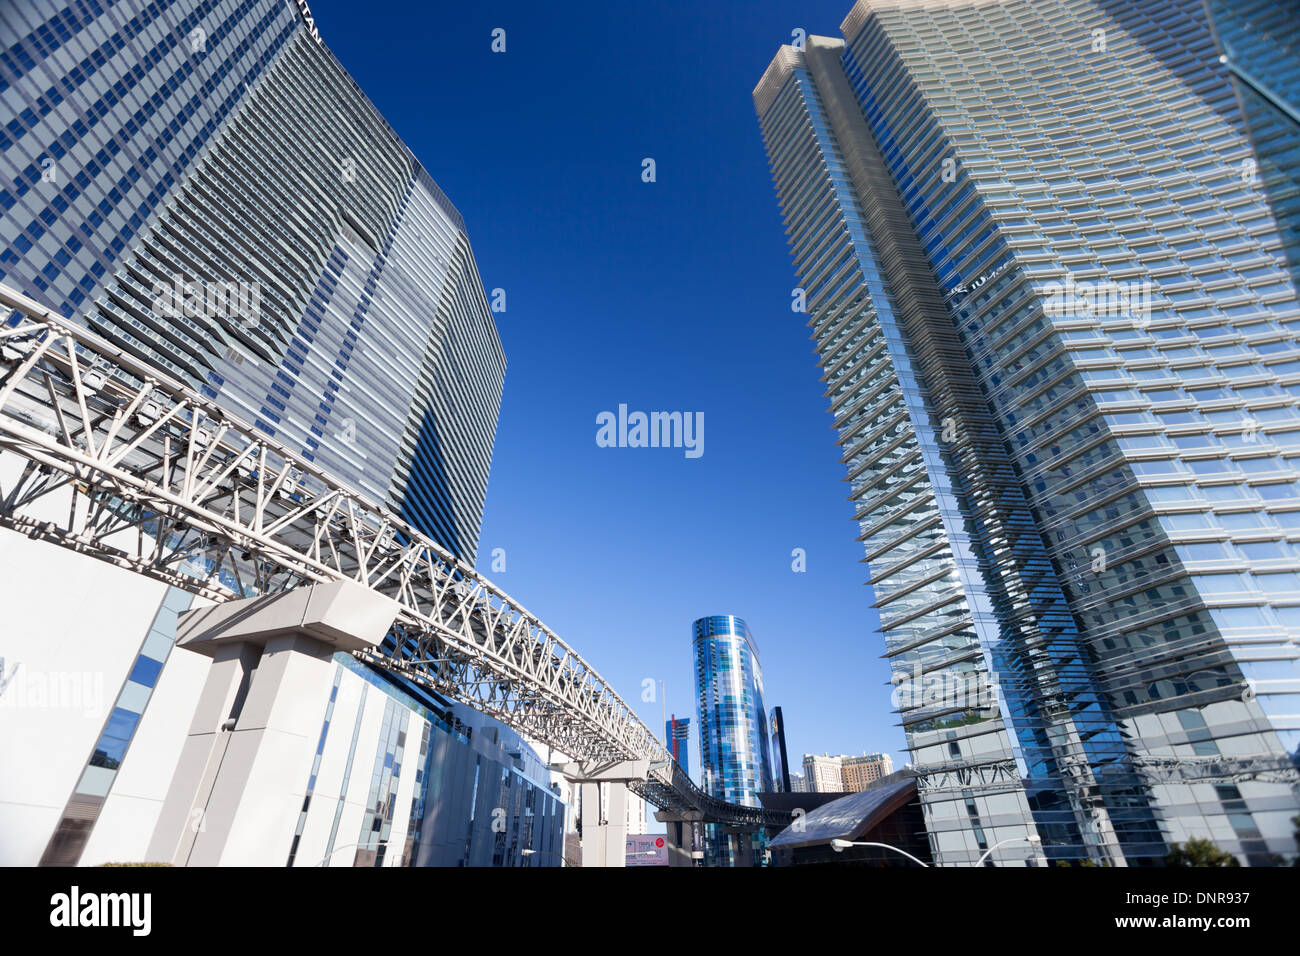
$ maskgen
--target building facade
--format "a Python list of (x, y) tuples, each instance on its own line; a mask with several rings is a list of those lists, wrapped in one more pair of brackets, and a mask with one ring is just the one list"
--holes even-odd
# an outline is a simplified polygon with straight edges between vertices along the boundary
[[(710, 796), (748, 806), (761, 807), (757, 794), (773, 790), (762, 676), (757, 648), (743, 619), (727, 615), (700, 618), (693, 623), (693, 645), (696, 673), (698, 707), (697, 720), (701, 753), (701, 786)], [(705, 852), (707, 865), (731, 865), (736, 851), (716, 826), (708, 825), (706, 829)]]
[[(33, 0), (0, 10), (0, 280), (145, 361), (401, 516), (469, 564), (475, 557), (505, 368), (503, 351), (460, 214), (323, 43), (305, 4), (286, 0)], [(85, 557), (0, 531), (0, 602), (6, 609), (0, 680), (0, 853), (5, 864), (132, 862), (178, 858), (156, 838), (165, 797), (211, 661), (172, 644), (188, 595)], [(282, 788), (248, 795), (265, 809), (254, 830), (234, 835), (218, 861), (270, 865), (558, 865), (565, 809), (531, 748), (501, 724), (340, 657), (320, 672), (334, 676), (296, 702), (304, 741), (284, 762)], [(23, 462), (0, 456), (0, 476), (7, 482)]]
[(857, 756), (845, 755), (804, 755), (803, 762), (808, 788), (811, 792), (828, 793), (854, 793), (863, 791), (875, 782), (893, 773), (893, 762), (889, 755), (876, 753)]
[[(200, 861), (176, 856), (175, 827), (163, 819), (170, 786), (212, 661), (173, 644), (178, 614), (203, 601), (158, 582), (4, 530), (0, 534), (0, 592), (6, 608), (6, 685), (0, 700), (0, 733), (7, 772), (0, 774), (0, 864), (13, 866)], [(295, 702), (302, 734), (280, 752), (279, 786), (256, 777), (242, 797), (254, 825), (236, 822), (218, 857), (201, 861), (207, 865), (312, 866), (559, 866), (567, 810), (538, 754), (512, 730), (470, 709), (403, 684), (336, 653), (317, 690)], [(98, 613), (101, 621), (86, 642), (84, 621)], [(51, 619), (48, 602), (76, 609)], [(189, 822), (200, 829), (209, 826), (201, 814)]]
[(809, 792), (826, 793), (844, 792), (840, 758), (838, 756), (805, 754), (803, 758), (804, 774)]
[(0, 109), (9, 119), (0, 134), (0, 279), (191, 387), (419, 528), (461, 558), (474, 559), (504, 376), (505, 357), (459, 213), (321, 40), (305, 4), (284, 0), (83, 0), (37, 0), (0, 8)]
[(842, 784), (846, 792), (855, 793), (864, 791), (873, 783), (890, 775), (893, 771), (892, 756), (876, 753), (857, 756), (845, 756), (840, 759)]
[(1300, 738), (1295, 638), (1300, 624), (1300, 388), (1300, 308), (1268, 197), (1239, 171), (1252, 145), (1224, 113), (1222, 91), (1204, 96), (1153, 49), (1189, 25), (1139, 17), (1136, 4), (1080, 0), (1021, 0), (1012, 4), (861, 0), (842, 24), (843, 39), (815, 38), (780, 50), (753, 94), (799, 276), (794, 303), (806, 306), (857, 514), (901, 718), (937, 863), (968, 865), (996, 841), (1040, 837), (1048, 858), (1135, 866), (1160, 862), (1173, 843), (1206, 836), (1252, 865), (1293, 856), (1294, 758)]

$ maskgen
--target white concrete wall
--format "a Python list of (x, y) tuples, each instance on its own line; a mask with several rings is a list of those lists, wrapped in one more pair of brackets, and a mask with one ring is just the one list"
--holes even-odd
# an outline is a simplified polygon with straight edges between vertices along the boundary
[(149, 859), (147, 848), (175, 769), (196, 704), (211, 662), (208, 658), (183, 649), (173, 648), (100, 816), (81, 858), (81, 865), (95, 866), (107, 862), (171, 862)]
[[(0, 529), (0, 681), (7, 682), (0, 696), (0, 866), (36, 866), (53, 835), (167, 591), (164, 584), (75, 552)], [(209, 658), (173, 646), (82, 854), (80, 865), (150, 861), (149, 848), (211, 664)], [(320, 661), (290, 676), (294, 691), (275, 701), (262, 724), (276, 726), (277, 746), (253, 757), (247, 787), (233, 811), (241, 822), (220, 857), (221, 862), (283, 866), (297, 825), (337, 663)], [(343, 806), (328, 865), (351, 866), (358, 842), (371, 838), (361, 832), (388, 695), (345, 667), (295, 865), (318, 866), (326, 854), (341, 796)], [(400, 865), (412, 807), (424, 718), (407, 711), (405, 747), (385, 865)], [(66, 519), (67, 497), (51, 496), (38, 520)], [(343, 775), (359, 711), (362, 724), (346, 794), (341, 792)], [(7, 486), (20, 462), (0, 454), (0, 478)]]
[(0, 650), (7, 684), (0, 698), (0, 865), (33, 865), (37, 864), (80, 777), (165, 592), (167, 586), (91, 558), (5, 530), (0, 530)]

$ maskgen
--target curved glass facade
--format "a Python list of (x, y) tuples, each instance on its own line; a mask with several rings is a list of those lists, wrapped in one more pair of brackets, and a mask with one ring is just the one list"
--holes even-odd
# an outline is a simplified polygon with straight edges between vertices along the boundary
[[(773, 787), (762, 676), (758, 650), (744, 621), (735, 616), (710, 616), (693, 622), (693, 641), (698, 701), (698, 720), (701, 757), (701, 784), (705, 792), (720, 799), (748, 806), (760, 807), (759, 792), (773, 792)], [(733, 852), (730, 843), (715, 825), (706, 827), (706, 862), (710, 865), (732, 865)]]
[[(344, 653), (335, 654), (336, 671), (287, 865), (374, 866), (559, 866), (561, 861), (566, 807), (555, 792), (544, 761), (517, 733), (494, 719), (373, 670)], [(348, 740), (348, 757), (343, 782), (316, 799), (323, 757), (334, 744), (331, 733)], [(362, 681), (359, 704), (354, 697), (351, 708), (340, 705), (340, 684), (345, 672)], [(344, 808), (353, 795), (364, 795), (364, 811), (358, 819)], [(317, 835), (311, 854), (298, 852), (304, 835)], [(366, 706), (369, 693), (380, 695)]]

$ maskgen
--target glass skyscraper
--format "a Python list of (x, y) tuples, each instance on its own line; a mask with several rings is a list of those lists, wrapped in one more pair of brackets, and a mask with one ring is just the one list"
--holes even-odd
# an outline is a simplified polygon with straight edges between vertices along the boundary
[(32, 0), (0, 6), (0, 161), (0, 280), (97, 332), (119, 348), (169, 374), (403, 517), (462, 558), (474, 560), (504, 375), (505, 358), (460, 214), (322, 42), (305, 3), (266, 0)]
[(1198, 31), (1188, 4), (1170, 3), (1163, 23), (1141, 15), (1136, 4), (1076, 0), (952, 3), (862, 0), (842, 23), (843, 40), (811, 37), (802, 48), (782, 47), (753, 92), (798, 275), (795, 309), (805, 306), (851, 487), (894, 688), (937, 863), (968, 866), (997, 841), (1020, 839), (996, 858), (1018, 862), (1035, 836), (1048, 860), (1157, 864), (1175, 843), (1206, 836), (1251, 864), (1294, 855), (1295, 761), (1300, 739), (1300, 549), (1300, 306), (1269, 197), (1242, 169), (1254, 155), (1221, 87), (1159, 44)]
[[(701, 756), (701, 784), (706, 793), (719, 799), (748, 806), (761, 807), (757, 794), (773, 790), (762, 676), (758, 650), (743, 619), (724, 615), (700, 618), (693, 623), (693, 639), (698, 705), (698, 721)], [(730, 865), (734, 854), (731, 845), (713, 824), (706, 827), (706, 861), (711, 865)]]

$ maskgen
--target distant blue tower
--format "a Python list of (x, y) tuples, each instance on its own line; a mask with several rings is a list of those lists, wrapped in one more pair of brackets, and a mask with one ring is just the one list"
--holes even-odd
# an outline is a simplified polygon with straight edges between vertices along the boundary
[[(693, 641), (696, 670), (702, 787), (708, 793), (725, 801), (759, 807), (758, 793), (773, 790), (762, 677), (758, 651), (743, 619), (729, 615), (705, 617), (693, 622)], [(732, 850), (725, 841), (718, 840), (714, 827), (707, 827), (706, 860), (713, 865), (730, 865)]]

